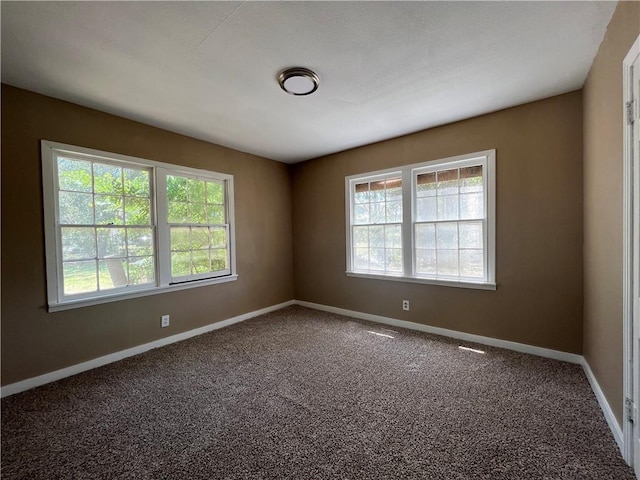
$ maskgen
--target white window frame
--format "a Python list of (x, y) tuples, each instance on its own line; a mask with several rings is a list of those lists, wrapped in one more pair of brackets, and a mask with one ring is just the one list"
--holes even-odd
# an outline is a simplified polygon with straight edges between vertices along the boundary
[[(121, 300), (233, 281), (237, 279), (235, 243), (235, 220), (233, 175), (164, 163), (130, 156), (107, 152), (50, 141), (41, 140), (45, 245), (48, 309), (52, 312)], [(112, 164), (145, 168), (150, 171), (151, 226), (154, 231), (154, 248), (156, 279), (155, 284), (123, 287), (107, 291), (65, 296), (62, 291), (62, 248), (58, 225), (57, 176), (56, 160), (59, 155), (73, 158)], [(170, 245), (167, 219), (166, 174), (183, 175), (187, 177), (223, 181), (225, 185), (226, 220), (228, 225), (228, 242), (229, 270), (222, 272), (215, 272), (211, 275), (182, 279), (178, 282), (172, 282), (170, 268)]]
[[(345, 177), (346, 244), (346, 276), (386, 280), (466, 288), (492, 290), (496, 290), (495, 265), (496, 182), (495, 178), (496, 150), (493, 149), (410, 165), (349, 176)], [(414, 227), (415, 221), (415, 177), (420, 173), (464, 167), (472, 165), (482, 165), (484, 181), (484, 241), (485, 275), (482, 279), (461, 278), (438, 276), (419, 275), (415, 273)], [(354, 270), (352, 235), (355, 202), (353, 196), (355, 184), (393, 175), (402, 175), (403, 220), (402, 229), (403, 274), (372, 273)]]
[[(228, 258), (229, 268), (223, 271), (212, 272), (176, 277), (171, 276), (171, 260), (170, 227), (179, 224), (170, 224), (163, 220), (158, 233), (160, 281), (162, 285), (173, 285), (231, 275), (232, 269)], [(159, 192), (163, 193), (156, 196), (159, 219), (168, 219), (168, 203), (166, 181), (167, 175), (177, 175), (192, 179), (208, 181), (217, 181), (224, 180), (221, 175), (210, 172), (198, 172), (192, 171), (188, 172), (183, 169), (157, 167), (155, 171), (155, 177)], [(229, 220), (229, 201), (227, 193), (228, 188), (225, 187), (225, 195), (226, 219)], [(231, 252), (230, 241), (231, 224), (227, 222), (227, 250)], [(185, 227), (194, 226), (209, 226), (209, 224), (198, 225), (192, 224), (184, 224)]]

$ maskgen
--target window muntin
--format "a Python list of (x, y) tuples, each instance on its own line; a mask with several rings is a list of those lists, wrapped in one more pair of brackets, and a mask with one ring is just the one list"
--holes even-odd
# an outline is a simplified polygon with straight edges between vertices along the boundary
[[(495, 288), (495, 150), (411, 165), (397, 169), (347, 177), (347, 271), (349, 275), (386, 278), (422, 283), (430, 283), (481, 288)], [(401, 269), (380, 268), (380, 254), (376, 252), (376, 268), (371, 268), (371, 234), (368, 230), (373, 226), (387, 228), (387, 218), (378, 213), (378, 222), (371, 222), (371, 210), (382, 212), (380, 207), (371, 207), (371, 185), (392, 178), (399, 179), (400, 193), (392, 199), (403, 206), (398, 222), (391, 224), (399, 230), (400, 250), (402, 254)], [(381, 248), (382, 231), (376, 231), (377, 248)], [(382, 195), (375, 194), (375, 203), (381, 202)], [(361, 204), (369, 205), (369, 217), (367, 222), (367, 211)], [(360, 226), (367, 226), (366, 233)], [(368, 263), (364, 252), (369, 254)]]
[(353, 206), (352, 244), (354, 268), (361, 271), (369, 271), (382, 272), (388, 274), (401, 274), (403, 258), (402, 253), (402, 176), (392, 175), (387, 177), (377, 178), (352, 184)]
[(485, 238), (486, 227), (485, 222), (486, 218), (484, 197), (485, 185), (483, 171), (484, 158), (478, 158), (477, 163), (455, 168), (435, 166), (412, 170), (415, 211), (415, 220), (413, 224), (415, 256), (414, 275), (439, 278), (482, 280), (486, 277)]
[(167, 222), (170, 232), (171, 268), (171, 282), (185, 281), (229, 273), (229, 255), (228, 234), (229, 226), (226, 220), (225, 185), (223, 181), (174, 174), (166, 176), (167, 200), (168, 209)]
[(150, 173), (149, 169), (112, 162), (75, 158), (70, 155), (55, 155), (57, 187), (55, 191), (58, 216), (56, 228), (61, 250), (61, 275), (62, 293), (63, 297), (92, 295), (105, 291), (155, 283), (155, 260), (153, 236)]
[[(50, 311), (54, 311), (161, 292), (235, 280), (233, 176), (83, 148), (42, 140), (42, 156), (48, 303)], [(171, 275), (171, 230), (169, 205), (174, 228), (174, 251), (189, 254), (189, 275)], [(166, 189), (168, 176), (185, 182), (186, 188), (169, 202)], [(188, 247), (180, 243), (178, 227), (188, 232)], [(183, 218), (176, 218), (183, 211)]]

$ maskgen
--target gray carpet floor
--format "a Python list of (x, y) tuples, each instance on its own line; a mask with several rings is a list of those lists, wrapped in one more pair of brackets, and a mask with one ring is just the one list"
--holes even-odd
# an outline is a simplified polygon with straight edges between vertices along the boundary
[(422, 333), (388, 327), (299, 307), (291, 307), (3, 399), (2, 402), (2, 479), (554, 479), (634, 479), (631, 469), (623, 461), (580, 366), (483, 346), (484, 354), (459, 349), (460, 342)]

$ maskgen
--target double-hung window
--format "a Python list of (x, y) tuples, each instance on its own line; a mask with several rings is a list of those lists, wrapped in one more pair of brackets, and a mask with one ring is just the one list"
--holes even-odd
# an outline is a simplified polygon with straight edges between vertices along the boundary
[(387, 175), (383, 174), (361, 179), (353, 187), (353, 251), (354, 268), (358, 270), (373, 271), (391, 275), (402, 273), (402, 219), (403, 215), (402, 202), (402, 177), (396, 174)]
[(48, 303), (51, 311), (137, 296), (235, 279), (235, 254), (233, 246), (233, 176), (55, 143), (43, 140), (42, 149)]
[(205, 176), (178, 174), (162, 169), (160, 169), (160, 183), (166, 193), (160, 200), (160, 209), (167, 220), (170, 257), (170, 282), (178, 282), (208, 278), (214, 275), (230, 275), (229, 248), (229, 227), (225, 205), (225, 181)]
[(476, 288), (495, 289), (495, 150), (491, 150), (388, 170), (346, 177), (347, 221), (347, 275)]

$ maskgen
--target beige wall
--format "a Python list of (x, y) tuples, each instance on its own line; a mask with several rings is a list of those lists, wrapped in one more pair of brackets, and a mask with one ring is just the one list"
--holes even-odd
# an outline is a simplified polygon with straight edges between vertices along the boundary
[[(292, 267), (291, 200), (290, 176), (286, 165), (239, 152), (8, 86), (2, 86), (2, 381), (4, 385), (241, 314), (293, 299)], [(165, 162), (233, 174), (235, 190), (238, 281), (54, 313), (47, 313), (44, 254), (40, 146), (40, 139), (44, 139)], [(171, 314), (171, 327), (160, 329), (161, 314)]]
[[(619, 420), (622, 412), (622, 142), (622, 59), (640, 30), (640, 2), (620, 2), (582, 92), (575, 92), (287, 167), (281, 164), (8, 86), (2, 85), (2, 385), (14, 382), (294, 298), (441, 327), (575, 353), (584, 353)], [(45, 139), (235, 175), (239, 281), (50, 314), (46, 310), (46, 295), (39, 141)], [(497, 149), (497, 291), (486, 291), (345, 277), (344, 176), (493, 148)], [(172, 326), (161, 330), (158, 317), (171, 313)], [(411, 312), (401, 310), (401, 299), (411, 300)]]
[[(299, 164), (293, 168), (293, 207), (295, 294), (297, 299), (574, 353), (582, 352), (582, 102), (581, 91), (567, 94)], [(497, 291), (487, 291), (347, 277), (345, 273), (345, 176), (494, 148), (497, 150)], [(402, 312), (401, 299), (410, 299), (412, 311)]]
[(584, 353), (619, 423), (622, 417), (623, 395), (622, 249), (623, 167), (623, 96), (622, 61), (640, 32), (640, 2), (619, 2), (583, 89), (584, 129)]

